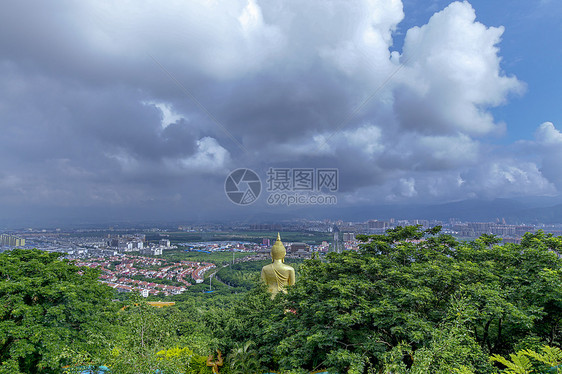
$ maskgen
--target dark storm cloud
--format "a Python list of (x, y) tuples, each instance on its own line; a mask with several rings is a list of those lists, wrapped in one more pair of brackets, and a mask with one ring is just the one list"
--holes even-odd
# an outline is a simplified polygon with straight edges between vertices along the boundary
[(278, 76), (253, 78), (251, 82), (240, 82), (241, 86), (233, 91), (224, 113), (225, 122), (234, 133), (241, 133), (250, 146), (258, 146), (260, 142), (282, 143), (289, 142), (312, 133), (335, 129), (336, 125), (340, 123), (352, 108), (354, 98), (358, 101), (357, 94), (340, 87), (340, 82), (328, 73), (324, 72), (311, 70), (299, 76), (285, 77)]
[(0, 203), (12, 206), (124, 207), (143, 206), (150, 212), (158, 205), (191, 215), (202, 209), (217, 215), (225, 209), (224, 180), (230, 169), (247, 166), (263, 173), (270, 167), (330, 167), (340, 169), (342, 201), (355, 202), (400, 200), (444, 196), (456, 198), (485, 193), (478, 185), (481, 178), (492, 179), (485, 194), (516, 193), (515, 184), (539, 185), (542, 191), (551, 190), (534, 163), (515, 169), (479, 167), (483, 150), (476, 136), (483, 137), (501, 130), (502, 125), (495, 123), (488, 109), (504, 102), (509, 93), (520, 91), (522, 85), (513, 77), (505, 77), (499, 69), (501, 28), (489, 28), (475, 21), (474, 9), (467, 3), (455, 3), (435, 15), (424, 27), (409, 29), (403, 51), (392, 52), (392, 33), (404, 16), (401, 1), (321, 1), (272, 3), (241, 0), (221, 3), (206, 1), (126, 4), (106, 2), (12, 2), (0, 16), (0, 123), (3, 135), (0, 139)]

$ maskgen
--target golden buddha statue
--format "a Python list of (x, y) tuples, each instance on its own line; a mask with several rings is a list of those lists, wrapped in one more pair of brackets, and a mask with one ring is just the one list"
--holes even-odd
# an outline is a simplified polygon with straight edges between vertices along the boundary
[(272, 264), (267, 265), (262, 268), (261, 275), (261, 279), (267, 284), (268, 288), (272, 295), (272, 299), (280, 291), (286, 293), (286, 285), (295, 285), (295, 272), (293, 267), (284, 264), (284, 258), (286, 254), (286, 250), (281, 240), (279, 233), (277, 239), (271, 249)]

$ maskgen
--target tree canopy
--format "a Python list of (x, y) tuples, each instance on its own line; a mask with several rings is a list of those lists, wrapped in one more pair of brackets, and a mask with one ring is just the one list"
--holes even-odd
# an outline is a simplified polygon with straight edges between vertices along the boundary
[(98, 271), (87, 268), (79, 268), (68, 262), (59, 260), (60, 253), (51, 253), (35, 250), (16, 250), (0, 253), (0, 373), (50, 373), (59, 372), (62, 365), (66, 363), (63, 353), (66, 349), (95, 351), (96, 335), (113, 319), (114, 311), (111, 306), (112, 289), (98, 282)]
[[(210, 373), (204, 358), (220, 349), (226, 357), (221, 374), (253, 372), (306, 373), (326, 369), (332, 373), (371, 374), (377, 373), (392, 374), (452, 373), (465, 374), (511, 372), (538, 373), (560, 363), (559, 348), (562, 343), (562, 238), (539, 232), (525, 235), (520, 244), (502, 244), (496, 236), (485, 235), (473, 241), (464, 242), (442, 233), (440, 227), (425, 230), (411, 226), (394, 228), (383, 235), (358, 236), (363, 243), (359, 251), (347, 251), (314, 258), (299, 265), (296, 285), (272, 299), (264, 286), (255, 282), (252, 289), (242, 294), (224, 293), (186, 293), (177, 298), (176, 306), (159, 310), (150, 307), (137, 295), (130, 296), (125, 309), (122, 302), (111, 302), (112, 290), (97, 281), (98, 271), (86, 268), (78, 268), (50, 253), (18, 250), (0, 254), (0, 373), (36, 372), (55, 373), (65, 364), (86, 362), (109, 365), (112, 373)], [(245, 264), (219, 273), (233, 284), (243, 281), (246, 288), (257, 270), (256, 264)]]
[[(298, 282), (286, 296), (280, 295), (277, 304), (266, 307), (267, 300), (252, 314), (252, 297), (246, 300), (249, 306), (239, 329), (233, 329), (236, 339), (247, 339), (257, 342), (260, 357), (271, 357), (266, 365), (276, 364), (282, 369), (298, 367), (314, 370), (326, 367), (338, 372), (362, 373), (371, 368), (380, 370), (389, 365), (401, 365), (408, 369), (424, 360), (427, 372), (452, 372), (466, 368), (478, 373), (493, 372), (493, 368), (488, 360), (489, 354), (505, 354), (513, 351), (516, 346), (530, 340), (552, 345), (561, 344), (562, 292), (562, 262), (557, 253), (562, 241), (540, 231), (535, 234), (526, 234), (521, 244), (498, 245), (496, 238), (486, 236), (471, 242), (460, 242), (449, 235), (440, 234), (440, 228), (423, 231), (416, 227), (399, 227), (381, 235), (362, 236), (363, 244), (361, 250), (329, 254), (326, 261), (317, 259), (304, 262)], [(269, 308), (267, 314), (259, 311)]]

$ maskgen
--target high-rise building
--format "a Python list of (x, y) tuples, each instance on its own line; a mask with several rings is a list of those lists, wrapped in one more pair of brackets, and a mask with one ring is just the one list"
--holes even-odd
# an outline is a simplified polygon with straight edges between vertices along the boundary
[(340, 231), (336, 224), (333, 227), (334, 240), (333, 247), (333, 251), (338, 252), (339, 254), (341, 246), (340, 243)]
[(21, 238), (11, 235), (6, 234), (2, 234), (1, 236), (0, 234), (0, 245), (4, 246), (19, 247), (24, 246), (25, 244), (25, 239)]
[(305, 253), (310, 251), (310, 246), (304, 243), (292, 243), (288, 246), (287, 251), (289, 253)]
[(355, 233), (351, 232), (344, 232), (343, 235), (343, 240), (344, 242), (351, 241), (355, 240)]
[(388, 222), (385, 221), (371, 220), (368, 223), (368, 228), (371, 229), (384, 229), (389, 227), (389, 226)]

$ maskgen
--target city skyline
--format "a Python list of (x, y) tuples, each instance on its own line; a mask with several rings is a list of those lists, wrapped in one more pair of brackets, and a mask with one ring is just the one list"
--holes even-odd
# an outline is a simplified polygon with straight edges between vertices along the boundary
[[(381, 206), (402, 210), (409, 206), (436, 205), (462, 201), (534, 201), (521, 210), (562, 204), (562, 122), (560, 118), (561, 50), (555, 40), (562, 30), (562, 5), (553, 1), (452, 2), (448, 1), (389, 0), (353, 2), (323, 1), (271, 3), (250, 0), (225, 2), (206, 1), (132, 4), (29, 2), (11, 3), (0, 16), (0, 127), (0, 226), (129, 221), (195, 221), (237, 219), (253, 222), (262, 218), (304, 214), (332, 216), (339, 208), (350, 212)], [(309, 202), (291, 207), (268, 204), (267, 177), (271, 170), (337, 170), (339, 183), (329, 191), (338, 201), (328, 207)], [(232, 171), (242, 168), (252, 169), (261, 180), (260, 197), (254, 193), (246, 206), (234, 205), (225, 192), (225, 182)]]

